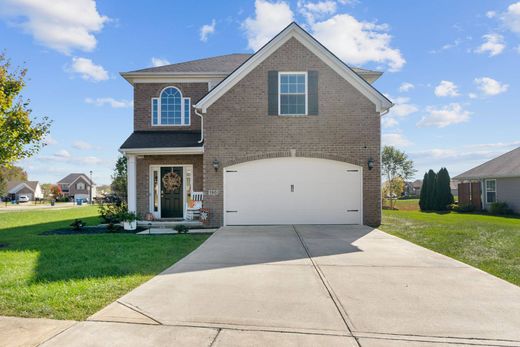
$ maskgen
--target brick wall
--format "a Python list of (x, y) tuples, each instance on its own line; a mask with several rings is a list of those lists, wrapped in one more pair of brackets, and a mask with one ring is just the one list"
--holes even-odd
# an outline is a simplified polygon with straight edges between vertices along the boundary
[[(290, 156), (290, 150), (295, 148), (297, 156), (325, 158), (344, 161), (363, 167), (364, 224), (375, 226), (379, 225), (381, 220), (380, 165), (380, 118), (375, 109), (375, 105), (296, 40), (291, 39), (262, 63), (211, 106), (204, 118), (205, 149), (204, 158), (204, 184), (205, 198), (204, 205), (210, 209), (212, 225), (219, 225), (223, 224), (223, 168), (229, 165), (250, 160), (272, 157)], [(268, 116), (267, 111), (267, 74), (269, 70), (288, 71), (319, 70), (318, 90), (319, 98), (319, 116), (292, 117)], [(221, 163), (221, 169), (215, 173), (211, 163), (216, 157)], [(366, 169), (369, 157), (374, 160), (374, 169), (370, 171)], [(207, 195), (208, 190), (217, 191), (216, 195)]]
[(151, 126), (151, 99), (160, 96), (160, 92), (167, 86), (173, 86), (178, 88), (181, 92), (183, 97), (190, 97), (192, 105), (193, 105), (208, 92), (208, 83), (136, 83), (134, 87), (134, 130), (200, 130), (200, 117), (198, 116), (191, 110), (191, 126)]
[(193, 191), (203, 191), (203, 164), (202, 155), (159, 155), (157, 156), (145, 156), (136, 160), (137, 207), (138, 214), (143, 215), (149, 211), (150, 182), (149, 173), (149, 169), (150, 165), (162, 165), (166, 166), (185, 165), (193, 165)]

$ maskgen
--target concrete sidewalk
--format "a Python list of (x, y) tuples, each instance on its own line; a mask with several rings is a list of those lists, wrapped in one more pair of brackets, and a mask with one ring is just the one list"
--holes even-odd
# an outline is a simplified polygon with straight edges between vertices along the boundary
[(69, 328), (77, 322), (73, 321), (69, 321), (45, 319), (25, 318), (0, 316), (0, 346), (18, 347), (27, 346), (37, 346), (50, 339)]
[(161, 345), (192, 346), (262, 346), (269, 345), (292, 346), (462, 346), (520, 346), (520, 288), (469, 266), (374, 229), (354, 226), (271, 226), (267, 227), (222, 227), (194, 252), (173, 266), (83, 322), (73, 326), (47, 342), (43, 346), (144, 346)]

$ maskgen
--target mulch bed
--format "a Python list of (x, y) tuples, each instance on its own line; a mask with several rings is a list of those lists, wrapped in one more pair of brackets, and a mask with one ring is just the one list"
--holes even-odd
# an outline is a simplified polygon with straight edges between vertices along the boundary
[(109, 230), (107, 225), (99, 225), (97, 226), (86, 226), (79, 230), (65, 229), (51, 230), (40, 233), (40, 235), (81, 235), (104, 234), (110, 233), (115, 234), (122, 234), (120, 233), (129, 234), (133, 234), (149, 229), (145, 227), (138, 226), (136, 230), (125, 230), (119, 226), (115, 226), (115, 229)]

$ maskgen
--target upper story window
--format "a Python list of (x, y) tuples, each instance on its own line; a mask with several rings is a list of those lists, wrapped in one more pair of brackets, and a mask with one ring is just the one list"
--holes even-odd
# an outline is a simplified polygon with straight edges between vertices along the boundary
[(190, 118), (191, 105), (189, 97), (182, 97), (180, 90), (174, 87), (166, 87), (161, 93), (159, 98), (152, 98), (152, 125), (181, 126), (190, 126)]
[(307, 72), (279, 72), (279, 84), (278, 88), (279, 92), (279, 115), (307, 115)]
[(85, 183), (81, 182), (78, 182), (76, 185), (76, 189), (79, 190), (85, 190)]
[(64, 192), (68, 192), (69, 190), (69, 184), (60, 184), (61, 186), (61, 190)]

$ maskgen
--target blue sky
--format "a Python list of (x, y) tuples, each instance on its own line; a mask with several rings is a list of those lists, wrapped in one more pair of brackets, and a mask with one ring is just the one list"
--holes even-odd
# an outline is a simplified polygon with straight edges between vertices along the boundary
[(520, 1), (441, 0), (428, 2), (347, 0), (305, 1), (159, 1), (147, 2), (104, 0), (56, 0), (51, 2), (40, 0), (0, 0), (0, 49), (4, 49), (14, 65), (26, 65), (29, 69), (29, 81), (23, 96), (30, 98), (34, 116), (47, 116), (54, 120), (47, 146), (36, 156), (20, 163), (29, 173), (30, 179), (53, 183), (70, 172), (93, 172), (96, 183), (109, 183), (118, 147), (132, 131), (132, 87), (119, 76), (118, 72), (236, 52), (252, 52), (291, 21), (296, 20), (348, 64), (386, 71), (375, 86), (397, 104), (389, 114), (383, 117), (383, 141), (405, 150), (416, 163), (419, 178), (426, 169), (447, 166), (452, 176), (520, 145)]

